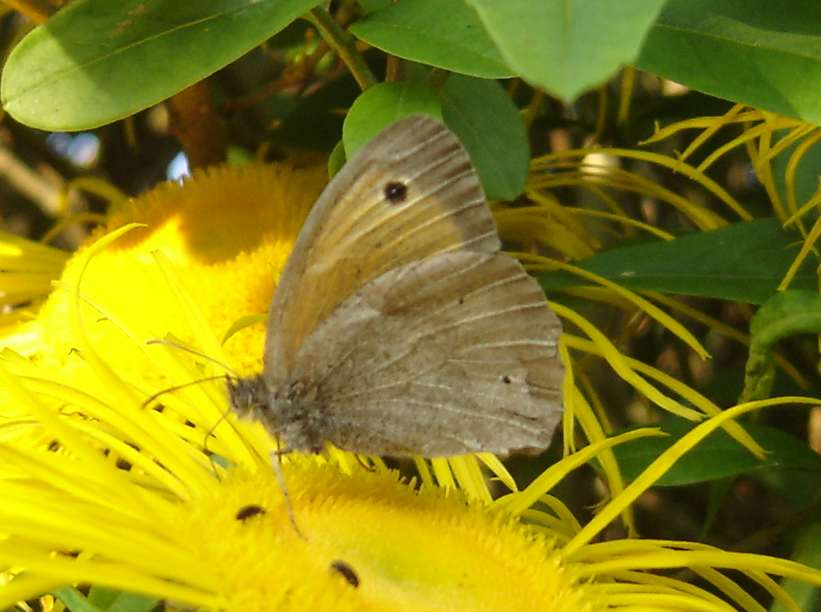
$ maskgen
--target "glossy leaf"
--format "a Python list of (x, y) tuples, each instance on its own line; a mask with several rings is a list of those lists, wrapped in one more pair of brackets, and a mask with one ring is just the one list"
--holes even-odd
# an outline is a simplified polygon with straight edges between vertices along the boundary
[[(800, 440), (777, 429), (745, 422), (744, 427), (768, 453), (764, 460), (757, 459), (745, 448), (722, 430), (712, 433), (697, 446), (689, 451), (656, 483), (660, 486), (677, 486), (729, 477), (767, 468), (796, 469), (821, 473), (821, 457), (810, 449)], [(624, 476), (627, 481), (633, 480), (662, 453), (697, 425), (681, 419), (671, 417), (661, 422), (660, 427), (670, 435), (666, 437), (643, 438), (614, 447), (614, 453)]]
[(764, 0), (736, 0), (717, 2), (710, 0), (669, 0), (649, 33), (636, 63), (639, 68), (676, 81), (709, 94), (821, 124), (821, 100), (818, 95), (821, 85), (821, 6), (816, 0), (795, 0), (786, 4)]
[[(691, 233), (670, 241), (659, 241), (609, 250), (577, 263), (581, 267), (634, 290), (653, 290), (662, 292), (715, 298), (760, 304), (773, 295), (799, 248), (797, 234), (783, 230), (777, 219), (760, 219), (749, 222), (740, 222), (712, 231)], [(814, 263), (808, 260), (799, 272), (791, 286), (797, 289), (813, 289), (817, 281), (813, 269)], [(550, 273), (540, 277), (545, 290), (579, 283), (578, 279), (567, 274)]]
[(371, 45), (396, 56), (459, 73), (488, 78), (509, 77), (513, 74), (485, 30), (475, 11), (466, 5), (463, 0), (415, 0), (411, 2), (391, 3), (381, 10), (373, 12), (350, 28), (353, 34)]
[(384, 128), (397, 120), (414, 113), (426, 113), (442, 120), (440, 99), (420, 80), (408, 80), (400, 82), (381, 83), (366, 90), (352, 104), (343, 124), (343, 135), (344, 151), (347, 159), (351, 159), (359, 148), (369, 141)]
[(22, 123), (42, 129), (56, 131), (88, 129), (125, 117), (159, 102), (209, 75), (246, 53), (317, 4), (317, 0), (212, 0), (208, 2), (180, 2), (173, 0), (77, 0), (26, 36), (12, 51), (4, 68), (0, 96), (4, 109)]
[(530, 150), (525, 127), (518, 111), (505, 91), (498, 82), (457, 75), (452, 75), (447, 81), (442, 92), (442, 113), (446, 123), (461, 139), (468, 151), (480, 177), (484, 189), (489, 199), (513, 199), (521, 193), (527, 179)]
[(664, 0), (632, 0), (628, 2), (614, 2), (607, 0), (466, 0), (477, 11), (483, 24), (509, 66), (530, 83), (568, 101), (609, 78), (622, 64), (631, 62), (637, 57), (644, 37), (660, 10)]

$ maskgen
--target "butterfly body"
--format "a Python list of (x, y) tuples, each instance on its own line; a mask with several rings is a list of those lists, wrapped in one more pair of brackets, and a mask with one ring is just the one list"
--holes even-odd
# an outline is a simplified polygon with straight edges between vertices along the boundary
[(546, 304), (540, 288), (515, 259), (501, 253), (497, 230), (476, 175), (461, 144), (447, 128), (427, 116), (411, 116), (384, 130), (335, 177), (310, 213), (282, 275), (271, 306), (264, 370), (260, 377), (233, 383), (230, 390), (236, 411), (260, 419), (288, 450), (319, 451), (327, 441), (345, 450), (371, 454), (444, 456), (484, 451), (502, 454), (543, 450), (547, 446), (561, 414), (560, 386), (563, 371), (555, 350), (561, 324)]

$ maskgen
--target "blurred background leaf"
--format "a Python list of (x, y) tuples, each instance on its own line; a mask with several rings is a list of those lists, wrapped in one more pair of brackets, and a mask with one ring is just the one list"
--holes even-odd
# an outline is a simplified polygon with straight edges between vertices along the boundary
[(637, 67), (713, 95), (815, 123), (821, 122), (821, 107), (817, 93), (821, 87), (821, 4), (810, 0), (795, 0), (787, 4), (769, 2), (765, 0), (732, 0), (716, 3), (709, 0), (669, 0), (649, 33), (636, 62)]

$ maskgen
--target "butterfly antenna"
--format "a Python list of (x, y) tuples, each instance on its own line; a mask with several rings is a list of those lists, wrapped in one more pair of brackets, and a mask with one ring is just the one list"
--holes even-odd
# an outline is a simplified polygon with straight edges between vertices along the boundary
[(177, 391), (185, 388), (191, 386), (214, 380), (223, 379), (227, 377), (224, 373), (219, 375), (209, 376), (166, 388), (159, 391), (151, 395), (142, 402), (141, 406), (143, 409), (163, 395)]
[[(211, 380), (216, 380), (221, 378), (230, 379), (240, 379), (239, 374), (232, 368), (226, 364), (208, 355), (203, 352), (176, 341), (165, 338), (149, 339), (146, 344), (159, 344), (172, 347), (186, 352), (201, 358), (214, 364), (226, 371), (227, 374), (211, 376), (199, 379), (168, 388), (154, 394), (143, 402), (143, 407), (155, 400), (160, 396), (166, 393), (172, 392), (192, 385)], [(203, 445), (203, 450), (209, 457), (215, 476), (219, 479), (219, 474), (212, 456), (208, 448), (208, 441), (216, 428), (226, 417), (231, 408), (230, 405), (220, 416), (220, 418), (207, 430)]]
[(234, 378), (240, 378), (239, 374), (232, 368), (226, 364), (208, 355), (203, 352), (173, 340), (157, 338), (159, 339), (151, 339), (146, 342), (146, 344), (160, 344), (176, 348), (206, 360), (220, 367), (226, 371), (228, 375)]
[(288, 490), (285, 482), (284, 473), (282, 466), (282, 456), (292, 451), (288, 449), (281, 449), (279, 441), (277, 437), (277, 449), (271, 452), (271, 465), (280, 488), (282, 492), (287, 514), (290, 522), (295, 531), (300, 538), (307, 541), (307, 538), (297, 524), (295, 515)]

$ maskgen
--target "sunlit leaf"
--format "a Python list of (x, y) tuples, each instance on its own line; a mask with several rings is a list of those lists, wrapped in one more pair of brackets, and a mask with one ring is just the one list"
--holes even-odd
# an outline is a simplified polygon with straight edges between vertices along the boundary
[(466, 5), (463, 0), (413, 0), (413, 2), (402, 2), (389, 4), (383, 9), (372, 13), (351, 27), (351, 32), (359, 38), (392, 55), (460, 73), (487, 78), (511, 77), (513, 73), (505, 63), (474, 10)]
[(3, 71), (0, 95), (4, 109), (22, 123), (45, 130), (60, 131), (87, 129), (120, 119), (159, 102), (209, 75), (246, 53), (317, 4), (316, 0), (211, 0), (207, 2), (181, 2), (173, 0), (77, 0), (27, 35), (12, 51)]
[(568, 101), (609, 78), (622, 64), (632, 62), (637, 56), (644, 37), (660, 10), (664, 0), (632, 0), (628, 2), (613, 2), (608, 0), (467, 0), (477, 11), (485, 27), (509, 66), (530, 83)]
[(369, 88), (356, 99), (347, 114), (343, 126), (343, 140), (346, 157), (350, 160), (359, 148), (369, 141), (384, 128), (397, 120), (414, 113), (427, 113), (442, 120), (441, 105), (438, 97), (422, 81), (414, 79), (400, 82), (382, 83)]

